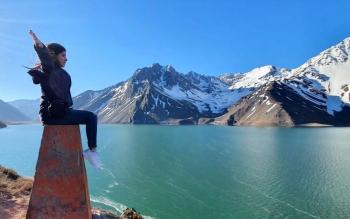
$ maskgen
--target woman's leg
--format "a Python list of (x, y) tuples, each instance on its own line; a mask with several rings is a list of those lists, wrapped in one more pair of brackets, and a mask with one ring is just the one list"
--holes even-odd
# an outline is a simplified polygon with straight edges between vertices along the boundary
[(97, 130), (97, 115), (89, 111), (68, 109), (64, 117), (59, 119), (55, 118), (48, 118), (44, 123), (44, 124), (51, 125), (66, 125), (85, 124), (86, 126), (86, 133), (88, 141), (88, 147), (91, 149), (96, 147), (97, 146), (96, 142)]

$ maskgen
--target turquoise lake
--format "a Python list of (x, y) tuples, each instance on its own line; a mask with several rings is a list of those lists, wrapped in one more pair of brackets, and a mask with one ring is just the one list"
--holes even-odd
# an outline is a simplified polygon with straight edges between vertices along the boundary
[[(92, 206), (120, 212), (127, 206), (135, 208), (139, 212), (151, 218), (171, 219), (176, 218), (184, 219), (189, 218), (350, 218), (350, 128), (290, 128), (256, 127), (196, 126), (123, 125), (98, 125), (98, 149), (105, 168), (102, 172), (95, 170), (86, 162)], [(0, 164), (13, 169), (23, 176), (34, 176), (43, 127), (38, 125), (13, 125), (0, 130)], [(84, 150), (87, 148), (85, 126), (80, 126)]]

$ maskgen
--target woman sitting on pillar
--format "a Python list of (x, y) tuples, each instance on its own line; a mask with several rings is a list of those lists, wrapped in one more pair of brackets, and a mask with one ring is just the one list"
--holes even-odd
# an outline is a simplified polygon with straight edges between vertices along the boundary
[(70, 125), (85, 124), (88, 143), (88, 146), (91, 152), (95, 152), (97, 147), (96, 143), (97, 127), (97, 116), (93, 112), (82, 110), (76, 110), (72, 108), (73, 103), (70, 90), (71, 86), (71, 76), (63, 69), (67, 61), (66, 50), (63, 46), (57, 43), (50, 43), (45, 46), (38, 38), (34, 32), (31, 29), (29, 33), (33, 39), (34, 43), (34, 48), (40, 60), (40, 64), (35, 67), (30, 69), (28, 72), (32, 77), (33, 83), (41, 85), (41, 92), (42, 92), (40, 108), (39, 112), (41, 121), (43, 125)]

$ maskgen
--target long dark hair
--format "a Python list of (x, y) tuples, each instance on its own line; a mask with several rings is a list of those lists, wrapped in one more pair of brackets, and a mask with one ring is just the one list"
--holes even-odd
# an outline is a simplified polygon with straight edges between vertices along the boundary
[(24, 67), (25, 69), (32, 70), (42, 70), (42, 64), (40, 63), (36, 63), (33, 67), (29, 67), (24, 65), (21, 66)]
[[(34, 65), (35, 66), (30, 67), (23, 65), (21, 66), (29, 70), (41, 70), (41, 71), (43, 70), (42, 65), (39, 59)], [(59, 66), (57, 62), (57, 55), (53, 52), (55, 51), (53, 51), (48, 48), (49, 55), (51, 58), (54, 64)]]

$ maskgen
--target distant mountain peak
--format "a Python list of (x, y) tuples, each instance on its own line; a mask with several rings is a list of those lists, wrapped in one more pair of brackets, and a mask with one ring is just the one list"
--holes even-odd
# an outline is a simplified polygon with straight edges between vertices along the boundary
[(271, 65), (265, 65), (267, 66), (263, 66), (256, 68), (255, 68), (248, 72), (231, 74), (227, 73), (219, 77), (220, 79), (221, 80), (230, 85), (230, 89), (249, 88), (254, 89), (259, 87), (267, 82), (277, 80), (285, 77), (289, 77), (291, 74), (291, 69), (281, 68)]
[(175, 69), (170, 65), (166, 65), (164, 66), (159, 64), (159, 63), (155, 63), (150, 66), (141, 68), (138, 69), (134, 72), (133, 77), (140, 78), (146, 78), (150, 77), (159, 76), (163, 73), (167, 73), (165, 72), (172, 73), (177, 73)]
[(326, 66), (344, 63), (348, 61), (349, 60), (350, 46), (350, 36), (342, 41), (335, 45), (323, 51), (319, 54), (318, 55), (313, 57), (297, 69), (297, 70), (304, 69), (311, 66), (315, 67), (320, 66)]
[(144, 68), (149, 68), (153, 70), (151, 71), (160, 72), (176, 72), (176, 71), (173, 67), (173, 66), (169, 64), (165, 65), (162, 65), (158, 63), (153, 63), (150, 67), (146, 67)]
[(163, 66), (158, 63), (153, 63), (150, 67), (152, 68), (159, 69), (163, 67)]
[(169, 65), (167, 65), (164, 67), (166, 72), (176, 72), (175, 68), (171, 65), (167, 64)]

